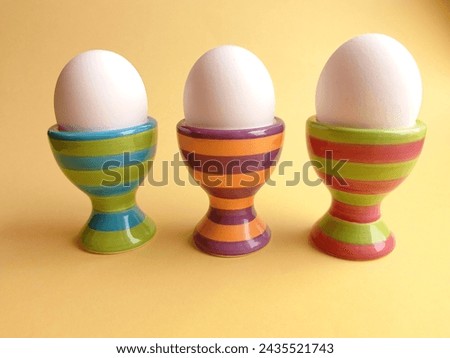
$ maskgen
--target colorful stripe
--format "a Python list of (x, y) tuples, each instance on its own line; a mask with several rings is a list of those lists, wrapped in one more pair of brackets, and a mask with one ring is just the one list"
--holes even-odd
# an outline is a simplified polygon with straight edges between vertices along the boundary
[(157, 138), (156, 128), (133, 135), (129, 135), (124, 137), (92, 141), (78, 140), (80, 141), (70, 140), (61, 140), (50, 137), (50, 139), (54, 152), (69, 156), (97, 156), (121, 154), (130, 150), (130, 143), (132, 143), (133, 152), (146, 149), (156, 144)]
[(308, 136), (321, 139), (333, 143), (342, 143), (365, 144), (373, 145), (396, 144), (409, 143), (419, 141), (424, 139), (426, 131), (426, 125), (418, 119), (415, 126), (411, 128), (395, 129), (363, 129), (343, 127), (337, 127), (318, 122), (314, 116), (308, 119), (307, 124)]
[(349, 222), (364, 223), (369, 223), (377, 221), (381, 216), (380, 209), (380, 205), (364, 206), (360, 206), (343, 203), (339, 201), (333, 199), (329, 212), (330, 215), (339, 219), (344, 220)]
[(230, 242), (242, 241), (243, 236), (251, 238), (261, 235), (266, 229), (266, 224), (262, 220), (257, 217), (251, 221), (240, 224), (218, 224), (205, 216), (196, 227), (196, 231), (201, 235), (209, 238), (209, 239), (217, 241)]
[(274, 168), (273, 165), (267, 169), (260, 170), (256, 171), (256, 170), (243, 173), (229, 174), (214, 174), (200, 171), (196, 170), (191, 171), (191, 174), (195, 180), (203, 185), (208, 187), (219, 188), (249, 188), (261, 185), (265, 183), (270, 176), (271, 172)]
[(326, 151), (332, 147), (334, 160), (344, 159), (353, 162), (374, 164), (381, 163), (392, 163), (408, 161), (416, 158), (421, 151), (424, 143), (424, 139), (419, 140), (414, 142), (410, 142), (398, 144), (387, 144), (383, 145), (344, 143), (333, 142), (309, 136), (308, 143), (314, 156), (321, 157), (326, 157)]
[(122, 185), (126, 186), (130, 183), (142, 180), (147, 174), (151, 167), (152, 162), (148, 160), (147, 161), (141, 162), (125, 167), (117, 167), (114, 165), (104, 170), (76, 170), (61, 168), (64, 174), (77, 186), (115, 186)]
[(336, 240), (332, 237), (328, 236), (321, 231), (319, 227), (315, 226), (312, 230), (310, 236), (311, 242), (320, 250), (332, 256), (349, 260), (370, 260), (382, 257), (390, 253), (395, 248), (395, 240), (392, 234), (384, 241), (380, 241), (372, 244), (364, 245), (350, 243), (352, 244)]
[(138, 225), (145, 219), (145, 214), (136, 206), (135, 206), (127, 210), (114, 212), (109, 212), (105, 213), (101, 212), (98, 212), (94, 210), (92, 214), (88, 224), (89, 228), (99, 231), (117, 231), (126, 230)]
[(118, 184), (113, 186), (97, 186), (81, 185), (77, 185), (78, 188), (90, 196), (95, 196), (106, 197), (106, 198), (120, 195), (128, 193), (137, 190), (138, 186), (141, 184), (142, 180), (136, 180), (125, 183)]
[(270, 152), (244, 156), (215, 156), (203, 155), (192, 152), (182, 150), (182, 155), (189, 164), (188, 164), (190, 168), (207, 173), (220, 174), (232, 174), (247, 173), (267, 169), (274, 165), (278, 159), (281, 150), (278, 148)]
[(247, 224), (251, 222), (256, 218), (256, 214), (255, 210), (253, 206), (242, 209), (234, 210), (226, 210), (218, 209), (211, 207), (210, 208), (207, 214), (207, 218), (213, 222), (218, 224), (225, 225), (242, 225)]
[[(249, 197), (253, 197), (256, 193), (264, 184), (265, 183), (252, 187), (241, 187), (237, 188), (229, 187), (222, 187), (224, 188), (218, 187), (219, 188), (213, 187), (208, 187), (208, 193), (216, 197), (223, 198), (236, 199), (240, 199)], [(206, 186), (203, 187), (206, 189)]]
[(139, 247), (148, 242), (154, 235), (156, 231), (156, 225), (150, 218), (146, 217), (140, 224), (126, 230), (114, 231), (99, 231), (92, 229), (87, 225), (83, 231), (81, 237), (81, 242), (84, 249), (90, 252), (105, 254), (112, 254), (131, 250)]
[(328, 187), (331, 193), (333, 198), (341, 202), (348, 204), (360, 206), (366, 206), (379, 205), (384, 198), (388, 194), (362, 194), (352, 193), (344, 191), (338, 190)]
[(282, 120), (276, 117), (275, 116), (273, 124), (268, 126), (248, 129), (238, 129), (228, 130), (193, 127), (186, 125), (184, 120), (180, 121), (177, 126), (177, 132), (192, 138), (220, 140), (239, 139), (245, 139), (260, 138), (270, 136), (284, 132), (284, 125)]
[(48, 135), (50, 138), (67, 141), (95, 141), (115, 138), (122, 137), (139, 134), (139, 133), (148, 131), (157, 127), (157, 123), (155, 119), (151, 117), (147, 117), (147, 121), (144, 123), (136, 126), (124, 128), (107, 130), (101, 131), (84, 131), (82, 132), (62, 130), (60, 128), (57, 124), (51, 127), (48, 131)]
[(334, 189), (349, 193), (364, 194), (386, 194), (390, 192), (394, 189), (404, 181), (405, 177), (400, 178), (396, 179), (386, 180), (373, 181), (357, 180), (345, 178), (345, 183), (340, 183), (335, 177), (326, 174), (320, 171), (317, 171), (318, 176), (330, 187)]
[(195, 245), (201, 250), (210, 254), (218, 256), (237, 256), (246, 255), (261, 249), (269, 243), (271, 235), (271, 230), (267, 227), (264, 233), (256, 237), (241, 241), (231, 242), (215, 241), (203, 236), (196, 232), (193, 237)]
[(92, 202), (93, 207), (98, 211), (104, 213), (114, 212), (118, 212), (123, 211), (132, 207), (135, 205), (135, 199), (136, 191), (129, 191), (124, 194), (111, 196), (101, 196), (89, 195)]
[(318, 223), (318, 225), (323, 233), (328, 236), (332, 237), (336, 240), (352, 244), (366, 245), (386, 240), (390, 233), (389, 230), (384, 222), (380, 220), (374, 222), (361, 224), (361, 223), (350, 222), (339, 219), (327, 213)]
[[(406, 178), (413, 168), (422, 149), (427, 127), (419, 120), (413, 128), (393, 130), (360, 129), (336, 127), (317, 122), (314, 117), (307, 120), (307, 143), (311, 160), (316, 162), (315, 170), (325, 182), (333, 198), (332, 204), (327, 214), (322, 217), (314, 227), (310, 237), (315, 245), (328, 254), (347, 259), (362, 260), (377, 258), (389, 253), (394, 247), (394, 240), (392, 234), (380, 217), (380, 205), (383, 198)], [(347, 161), (338, 170), (341, 179), (330, 170), (341, 160)]]
[(99, 170), (105, 167), (109, 167), (112, 165), (116, 167), (123, 167), (133, 165), (147, 160), (154, 157), (156, 149), (156, 145), (151, 147), (133, 152), (126, 152), (114, 155), (98, 156), (85, 156), (77, 157), (56, 153), (54, 155), (61, 168), (75, 170)]
[(69, 132), (59, 131), (55, 125), (49, 129), (48, 134), (52, 150), (56, 160), (64, 174), (79, 188), (91, 197), (93, 212), (82, 235), (82, 245), (88, 251), (103, 253), (111, 253), (129, 250), (141, 245), (152, 237), (155, 231), (155, 226), (136, 205), (135, 200), (136, 190), (143, 181), (151, 167), (156, 148), (157, 132), (156, 121), (149, 119), (147, 123), (131, 128), (100, 132)]
[[(357, 180), (377, 181), (386, 180), (392, 180), (406, 177), (412, 170), (416, 163), (416, 159), (395, 163), (379, 163), (375, 164), (361, 163), (357, 163), (349, 161), (344, 164), (339, 171), (340, 175), (345, 178)], [(338, 161), (315, 156), (316, 155), (310, 155), (311, 160), (321, 164), (315, 169), (320, 172), (325, 173), (333, 168), (337, 165)]]
[(231, 199), (220, 197), (216, 197), (211, 195), (209, 196), (210, 202), (210, 207), (213, 208), (227, 210), (238, 210), (246, 208), (253, 206), (254, 202), (254, 196), (249, 196), (237, 199)]
[(231, 156), (242, 156), (255, 155), (272, 151), (281, 147), (283, 139), (283, 133), (258, 138), (246, 139), (207, 139), (190, 137), (179, 132), (178, 135), (178, 141), (181, 150), (185, 152), (193, 152), (199, 155), (205, 155), (215, 157), (220, 156), (224, 157)]
[(266, 225), (257, 215), (253, 206), (254, 196), (259, 188), (263, 186), (273, 170), (280, 153), (284, 132), (284, 123), (278, 118), (274, 125), (257, 129), (237, 130), (213, 130), (189, 127), (180, 122), (177, 127), (180, 150), (193, 178), (208, 192), (210, 199), (210, 207), (208, 213), (198, 224), (194, 233), (194, 241), (198, 248), (210, 254), (222, 256), (233, 256), (246, 254), (257, 250), (268, 244), (270, 237), (270, 230)]

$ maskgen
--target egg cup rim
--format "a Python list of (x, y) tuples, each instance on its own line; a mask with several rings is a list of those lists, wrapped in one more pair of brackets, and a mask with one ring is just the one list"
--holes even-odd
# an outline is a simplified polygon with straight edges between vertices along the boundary
[(99, 140), (110, 139), (124, 136), (137, 134), (143, 132), (153, 129), (157, 127), (157, 121), (153, 117), (147, 116), (147, 122), (134, 126), (123, 128), (98, 131), (64, 131), (60, 130), (58, 124), (52, 125), (48, 130), (48, 136), (53, 139), (61, 140), (74, 141), (80, 141)]
[(411, 135), (413, 136), (422, 134), (425, 135), (427, 128), (426, 124), (419, 119), (416, 120), (414, 126), (410, 127), (396, 128), (383, 129), (373, 128), (360, 128), (348, 127), (332, 125), (318, 121), (316, 114), (307, 119), (307, 126), (316, 128), (320, 130), (325, 130), (333, 132), (336, 134), (340, 133), (345, 134), (352, 135), (371, 135), (396, 136), (406, 136)]
[(267, 126), (255, 127), (256, 128), (234, 129), (220, 129), (196, 127), (185, 125), (185, 119), (183, 119), (177, 123), (177, 133), (196, 138), (211, 139), (249, 139), (263, 137), (278, 134), (284, 131), (285, 125), (284, 121), (281, 118), (274, 116), (274, 123)]

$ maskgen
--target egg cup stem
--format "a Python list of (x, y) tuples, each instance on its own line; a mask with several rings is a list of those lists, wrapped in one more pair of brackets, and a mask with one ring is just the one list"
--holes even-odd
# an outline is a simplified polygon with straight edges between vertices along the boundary
[(150, 218), (146, 216), (136, 204), (135, 199), (136, 189), (123, 195), (108, 197), (99, 197), (91, 196), (93, 208), (91, 215), (81, 234), (81, 243), (83, 248), (89, 252), (107, 254), (131, 250), (142, 245), (152, 238), (156, 230), (155, 224)]
[(268, 244), (271, 236), (271, 232), (268, 226), (257, 215), (253, 205), (254, 195), (243, 199), (223, 199), (210, 196), (210, 206), (208, 212), (196, 227), (193, 235), (194, 243), (200, 250), (216, 256), (236, 256), (245, 255), (258, 250), (262, 248)]
[(379, 212), (380, 204), (366, 207), (342, 203), (334, 199), (329, 210), (313, 227), (310, 234), (311, 242), (320, 250), (330, 255), (349, 260), (369, 260), (378, 258), (388, 254), (395, 248), (395, 241), (394, 236), (382, 219), (379, 218), (371, 222), (371, 217), (374, 213)]

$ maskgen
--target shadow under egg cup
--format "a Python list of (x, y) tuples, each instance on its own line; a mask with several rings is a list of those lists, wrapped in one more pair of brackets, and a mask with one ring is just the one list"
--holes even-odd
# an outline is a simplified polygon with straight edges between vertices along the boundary
[(63, 172), (70, 181), (89, 196), (92, 202), (93, 209), (90, 217), (81, 234), (81, 245), (86, 251), (103, 254), (113, 254), (134, 249), (144, 244), (152, 238), (156, 230), (154, 222), (144, 214), (136, 204), (135, 195), (138, 188), (147, 175), (152, 165), (156, 149), (157, 135), (157, 122), (151, 118), (144, 124), (129, 128), (96, 132), (78, 132), (60, 131), (56, 124), (47, 131), (52, 151), (57, 162)]
[(258, 217), (254, 208), (254, 197), (256, 193), (266, 182), (275, 166), (281, 151), (284, 133), (284, 122), (276, 117), (275, 123), (269, 126), (258, 128), (238, 130), (225, 130), (205, 129), (186, 126), (184, 120), (180, 121), (177, 126), (178, 141), (181, 153), (189, 169), (191, 175), (209, 195), (210, 205), (208, 212), (196, 227), (193, 236), (195, 245), (201, 250), (211, 255), (228, 257), (246, 255), (262, 248), (269, 243), (271, 235), (269, 227)]
[[(398, 129), (362, 129), (337, 127), (318, 122), (314, 116), (308, 119), (306, 127), (308, 151), (317, 173), (327, 186), (332, 196), (332, 203), (328, 212), (314, 225), (310, 234), (310, 240), (320, 250), (332, 256), (350, 260), (370, 260), (385, 256), (393, 250), (395, 245), (394, 236), (381, 218), (380, 205), (384, 197), (401, 183), (411, 172), (422, 149), (426, 132), (426, 125), (418, 119), (414, 127)], [(338, 169), (339, 175), (335, 175), (333, 168)]]

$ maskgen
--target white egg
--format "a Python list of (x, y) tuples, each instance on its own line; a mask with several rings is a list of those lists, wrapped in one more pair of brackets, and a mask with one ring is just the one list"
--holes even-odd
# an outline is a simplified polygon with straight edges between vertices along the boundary
[(184, 90), (184, 112), (186, 125), (203, 128), (216, 129), (243, 129), (267, 126), (274, 123), (275, 98), (273, 84), (269, 72), (261, 61), (252, 52), (240, 47), (227, 45), (212, 49), (199, 58), (189, 73)]
[(361, 128), (400, 128), (413, 126), (418, 116), (422, 99), (422, 83), (418, 66), (410, 53), (403, 45), (393, 38), (380, 34), (366, 34), (351, 39), (343, 44), (332, 54), (321, 73), (316, 92), (316, 112), (318, 121), (338, 126)]
[(104, 50), (92, 50), (80, 54), (73, 58), (63, 69), (57, 81), (54, 97), (54, 106), (57, 123), (62, 130), (73, 131), (98, 131), (125, 128), (134, 126), (147, 122), (147, 96), (144, 84), (139, 74), (130, 62), (123, 57), (113, 52)]

